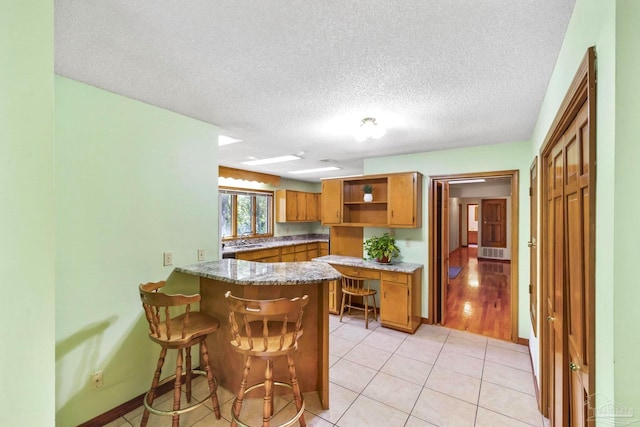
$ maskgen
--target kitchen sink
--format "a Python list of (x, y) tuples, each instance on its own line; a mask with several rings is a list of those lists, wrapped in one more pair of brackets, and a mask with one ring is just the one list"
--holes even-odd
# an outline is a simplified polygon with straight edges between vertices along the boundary
[(256, 248), (266, 246), (262, 243), (257, 243), (255, 244), (249, 244), (239, 245), (234, 248), (241, 249)]

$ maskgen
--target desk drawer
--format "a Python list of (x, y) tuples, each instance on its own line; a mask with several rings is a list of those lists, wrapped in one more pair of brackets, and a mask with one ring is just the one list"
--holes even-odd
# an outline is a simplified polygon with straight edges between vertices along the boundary
[(405, 284), (408, 283), (408, 274), (404, 273), (394, 272), (389, 272), (385, 271), (381, 273), (381, 280), (388, 281)]
[(333, 267), (341, 273), (345, 275), (367, 279), (376, 279), (374, 280), (380, 279), (380, 272), (372, 270), (361, 268), (338, 265), (331, 264)]

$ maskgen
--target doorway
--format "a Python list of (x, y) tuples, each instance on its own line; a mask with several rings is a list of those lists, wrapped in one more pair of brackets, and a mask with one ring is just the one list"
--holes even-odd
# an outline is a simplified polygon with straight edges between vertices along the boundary
[[(467, 280), (470, 285), (477, 288), (477, 294), (489, 290), (490, 286), (479, 288), (483, 278), (495, 285), (499, 296), (493, 299), (493, 309), (501, 309), (496, 305), (501, 304), (509, 308), (507, 320), (492, 327), (501, 339), (518, 342), (518, 177), (518, 170), (502, 171), (434, 176), (429, 176), (429, 232), (431, 237), (429, 241), (429, 322), (470, 330), (469, 324), (456, 324), (457, 320), (448, 315), (471, 310), (463, 300), (467, 297), (456, 286), (457, 282)], [(463, 244), (449, 255), (449, 220), (447, 207), (449, 203), (449, 183), (482, 178), (488, 180), (509, 179), (510, 195), (507, 199), (509, 248), (482, 248), (482, 255), (491, 258), (478, 261), (478, 248), (470, 242), (467, 234), (467, 246)], [(475, 208), (469, 208), (468, 203), (460, 212), (464, 212), (465, 216), (472, 216), (477, 220), (479, 239), (482, 235), (482, 209), (478, 209), (478, 201)], [(454, 276), (457, 269), (449, 269), (450, 265), (461, 262), (466, 263), (459, 275)], [(472, 332), (493, 336), (497, 336), (482, 325)], [(505, 257), (509, 262), (493, 259), (498, 252), (502, 253), (507, 252)], [(466, 218), (468, 232), (470, 222)], [(454, 275), (446, 274), (452, 270)], [(468, 318), (480, 317), (469, 315)]]

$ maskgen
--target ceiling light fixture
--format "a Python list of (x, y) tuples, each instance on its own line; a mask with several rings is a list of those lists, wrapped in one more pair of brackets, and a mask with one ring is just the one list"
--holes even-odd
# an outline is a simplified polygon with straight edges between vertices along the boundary
[(219, 134), (218, 139), (218, 146), (222, 146), (229, 145), (234, 143), (241, 142), (242, 140)]
[(298, 160), (302, 158), (294, 155), (286, 155), (284, 156), (253, 160), (242, 162), (241, 163), (245, 165), (255, 166), (269, 164), (285, 162), (289, 161)]
[(460, 180), (450, 181), (447, 183), (452, 184), (463, 184), (478, 183), (482, 183), (487, 181), (484, 179), (462, 179), (464, 180)]
[(376, 119), (371, 117), (367, 117), (362, 119), (362, 123), (356, 132), (356, 140), (361, 142), (370, 139), (378, 139), (382, 137), (386, 132), (386, 131), (377, 124)]
[(328, 166), (330, 167), (325, 167), (310, 169), (292, 171), (288, 172), (291, 174), (301, 174), (312, 173), (330, 171), (336, 170), (340, 170), (341, 168), (334, 166)]

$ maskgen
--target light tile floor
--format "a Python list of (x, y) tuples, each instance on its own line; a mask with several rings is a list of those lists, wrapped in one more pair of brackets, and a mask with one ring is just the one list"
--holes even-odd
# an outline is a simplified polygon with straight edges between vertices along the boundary
[[(330, 410), (322, 410), (316, 393), (305, 393), (307, 425), (311, 427), (358, 427), (491, 426), (532, 426), (541, 427), (549, 424), (538, 411), (528, 349), (524, 346), (437, 326), (423, 325), (412, 335), (380, 327), (379, 322), (370, 322), (368, 330), (364, 328), (364, 318), (345, 315), (341, 324), (337, 316), (330, 316)], [(181, 416), (180, 426), (209, 427), (229, 426), (233, 393), (219, 387), (218, 395), (223, 419), (216, 420), (209, 401), (199, 409)], [(290, 396), (276, 398), (273, 425), (296, 412)], [(261, 425), (262, 401), (255, 400), (243, 405), (243, 416), (256, 425)], [(111, 427), (138, 426), (142, 415), (142, 407), (107, 425)], [(196, 399), (203, 399), (208, 393), (207, 384), (199, 378), (194, 384), (193, 394)], [(171, 426), (171, 417), (150, 416), (149, 427)], [(158, 399), (170, 406), (171, 393)]]

